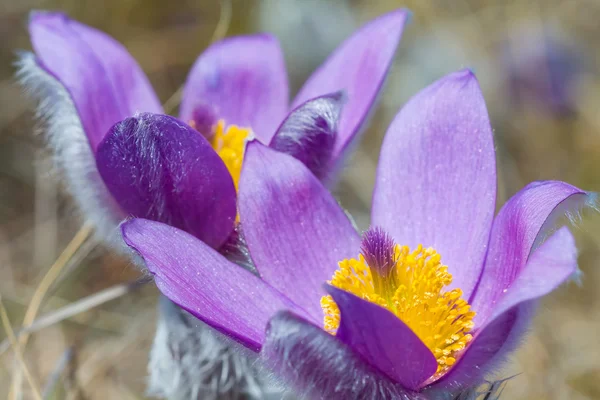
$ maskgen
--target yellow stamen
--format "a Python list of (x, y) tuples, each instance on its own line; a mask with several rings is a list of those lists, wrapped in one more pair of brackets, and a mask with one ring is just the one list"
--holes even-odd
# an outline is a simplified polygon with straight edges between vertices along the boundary
[(214, 134), (211, 143), (216, 152), (222, 159), (230, 173), (237, 192), (241, 171), (243, 158), (244, 154), (245, 144), (251, 132), (250, 128), (242, 128), (235, 125), (229, 125), (225, 130), (225, 124), (224, 120), (219, 120), (214, 130)]
[[(452, 283), (452, 276), (441, 262), (441, 256), (432, 248), (424, 248), (420, 244), (412, 253), (407, 246), (395, 245), (394, 250), (395, 265), (384, 277), (375, 266), (369, 266), (361, 253), (357, 259), (347, 259), (340, 262), (330, 284), (389, 310), (404, 322), (423, 342), (431, 350), (438, 362), (437, 376), (441, 375), (453, 365), (460, 353), (472, 339), (470, 332), (473, 327), (474, 312), (470, 311), (470, 305), (462, 298), (462, 290), (456, 289), (442, 292), (443, 288)], [(334, 335), (340, 324), (340, 311), (331, 296), (322, 296), (321, 305), (324, 311), (324, 329)]]

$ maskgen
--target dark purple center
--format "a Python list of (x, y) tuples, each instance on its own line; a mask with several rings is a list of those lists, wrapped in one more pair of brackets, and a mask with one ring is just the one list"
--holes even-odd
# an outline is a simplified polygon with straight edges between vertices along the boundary
[(361, 252), (372, 272), (377, 272), (383, 276), (387, 276), (390, 271), (395, 264), (396, 260), (395, 253), (395, 242), (391, 236), (381, 228), (377, 227), (372, 227), (363, 234), (361, 245)]

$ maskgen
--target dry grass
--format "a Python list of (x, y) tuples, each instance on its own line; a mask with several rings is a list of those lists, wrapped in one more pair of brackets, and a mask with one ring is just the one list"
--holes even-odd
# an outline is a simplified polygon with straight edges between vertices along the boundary
[[(12, 81), (14, 50), (29, 48), (25, 27), (27, 11), (37, 8), (62, 9), (82, 21), (105, 30), (124, 43), (144, 68), (169, 110), (175, 109), (178, 91), (192, 62), (220, 28), (218, 1), (111, 0), (99, 3), (88, 0), (0, 0), (0, 293), (15, 333), (36, 319), (46, 317), (46, 325), (37, 324), (28, 343), (21, 334), (18, 339), (29, 374), (24, 374), (13, 348), (1, 348), (6, 336), (0, 333), (0, 398), (11, 391), (13, 398), (36, 399), (30, 379), (41, 395), (49, 399), (143, 399), (147, 354), (153, 334), (156, 290), (151, 284), (134, 291), (124, 290), (105, 303), (76, 302), (119, 284), (135, 281), (140, 275), (124, 260), (89, 242), (41, 288), (41, 282), (58, 255), (83, 225), (42, 148), (32, 116), (32, 107)], [(336, 193), (362, 227), (366, 227), (378, 151), (387, 124), (401, 105), (414, 92), (445, 73), (467, 66), (474, 67), (482, 84), (495, 129), (500, 177), (500, 204), (524, 184), (535, 179), (562, 179), (592, 190), (600, 190), (600, 79), (596, 58), (600, 51), (600, 4), (590, 0), (551, 0), (494, 2), (487, 0), (408, 0), (401, 4), (414, 12), (378, 111), (373, 117), (369, 132), (352, 160)], [(498, 376), (518, 375), (506, 387), (504, 399), (600, 399), (600, 342), (596, 333), (600, 328), (600, 271), (597, 264), (600, 240), (600, 221), (594, 217), (577, 229), (583, 285), (568, 284), (544, 300), (528, 340)], [(398, 0), (233, 0), (230, 34), (270, 30), (281, 36), (294, 89), (345, 34), (360, 22), (398, 6)], [(506, 66), (507, 51), (524, 61), (534, 52), (523, 45), (548, 30), (575, 52), (565, 57), (579, 70), (556, 75), (547, 64), (533, 70), (539, 79), (555, 82), (571, 76), (569, 101), (561, 110), (526, 91), (521, 92), (518, 100), (510, 89), (510, 71)], [(303, 35), (313, 33), (318, 39), (307, 46)], [(34, 310), (36, 296), (40, 301), (39, 313)], [(539, 40), (533, 49), (543, 48), (545, 42)]]

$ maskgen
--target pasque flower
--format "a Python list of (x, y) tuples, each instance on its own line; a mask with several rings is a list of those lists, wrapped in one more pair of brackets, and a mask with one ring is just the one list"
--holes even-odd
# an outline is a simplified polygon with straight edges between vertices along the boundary
[[(399, 9), (370, 22), (345, 41), (309, 79), (290, 105), (286, 72), (282, 52), (276, 39), (265, 34), (228, 38), (212, 45), (196, 60), (184, 87), (179, 119), (163, 115), (163, 109), (142, 70), (123, 46), (104, 33), (75, 21), (60, 13), (35, 12), (30, 17), (29, 28), (34, 54), (24, 53), (20, 61), (20, 76), (25, 85), (41, 102), (39, 113), (47, 122), (49, 144), (84, 217), (93, 224), (98, 235), (113, 245), (117, 224), (128, 216), (142, 217), (167, 223), (184, 230), (218, 250), (233, 232), (236, 215), (236, 193), (246, 140), (254, 138), (277, 150), (293, 155), (324, 180), (332, 179), (337, 165), (360, 128), (378, 95), (396, 50), (407, 14)], [(176, 307), (161, 308), (161, 321), (152, 352), (150, 390), (155, 394), (176, 398), (208, 398), (220, 396), (257, 395), (259, 384), (248, 370), (249, 361), (196, 324), (192, 324)]]
[[(236, 189), (242, 164), (245, 141), (251, 138), (298, 157), (320, 178), (330, 178), (338, 162), (359, 130), (379, 92), (398, 44), (406, 17), (406, 11), (398, 10), (373, 20), (344, 42), (308, 80), (290, 105), (286, 72), (282, 53), (276, 38), (266, 34), (228, 38), (212, 45), (196, 60), (184, 88), (179, 119), (163, 115), (163, 109), (142, 70), (124, 47), (106, 34), (72, 20), (60, 13), (35, 12), (30, 18), (29, 29), (35, 54), (25, 54), (21, 60), (21, 75), (24, 81), (43, 102), (41, 111), (49, 117), (49, 140), (66, 175), (70, 187), (84, 214), (107, 237), (127, 215), (162, 221), (189, 232), (217, 249), (232, 232), (236, 215)], [(345, 113), (339, 117), (345, 100)]]
[(298, 160), (253, 141), (248, 143), (239, 188), (240, 219), (257, 275), (240, 268), (192, 236), (174, 227), (142, 219), (133, 219), (122, 224), (123, 240), (141, 255), (162, 293), (198, 318), (264, 356), (267, 363), (299, 393), (314, 398), (365, 398), (454, 399), (472, 389), (515, 347), (529, 321), (536, 299), (555, 289), (577, 270), (577, 253), (573, 237), (566, 226), (553, 231), (556, 217), (593, 203), (596, 197), (561, 181), (533, 182), (511, 198), (494, 217), (496, 196), (496, 173), (493, 137), (485, 104), (476, 79), (468, 69), (447, 76), (418, 93), (403, 107), (389, 127), (381, 151), (373, 198), (372, 227), (361, 237), (323, 184)]

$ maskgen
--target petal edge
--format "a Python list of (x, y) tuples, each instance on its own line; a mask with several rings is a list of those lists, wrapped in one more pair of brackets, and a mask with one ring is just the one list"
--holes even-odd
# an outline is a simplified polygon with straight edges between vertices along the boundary
[(335, 158), (339, 157), (348, 147), (360, 129), (368, 115), (383, 85), (385, 78), (393, 60), (404, 26), (410, 12), (402, 8), (383, 15), (367, 23), (342, 43), (329, 57), (309, 78), (299, 92), (293, 102), (293, 108), (310, 99), (327, 93), (344, 90), (348, 93), (349, 99), (345, 112), (340, 121), (340, 131), (335, 145), (334, 154)]
[(370, 364), (409, 390), (417, 391), (426, 380), (433, 376), (437, 369), (437, 361), (432, 353), (418, 337), (398, 318), (387, 310), (343, 290), (327, 285), (326, 290), (333, 298), (340, 310), (341, 318), (336, 337), (363, 357)]
[(124, 211), (131, 216), (145, 218), (163, 222), (188, 231), (214, 248), (221, 246), (232, 232), (236, 213), (236, 193), (231, 176), (222, 160), (204, 137), (182, 122), (170, 116), (144, 113), (127, 119), (116, 124), (98, 148), (96, 156), (96, 165), (108, 189)]
[(265, 330), (270, 318), (279, 310), (295, 309), (294, 304), (249, 272), (228, 261), (214, 250), (194, 237), (174, 227), (157, 222), (141, 219), (132, 219), (122, 224), (121, 228), (124, 242), (141, 256), (160, 290), (166, 297), (204, 322), (254, 351), (258, 351), (264, 342)]
[(260, 275), (266, 282), (286, 295), (311, 316), (311, 321), (318, 323), (323, 315), (320, 305), (323, 283), (332, 277), (339, 261), (356, 256), (359, 251), (360, 239), (347, 216), (329, 192), (299, 160), (269, 148), (256, 141), (248, 142), (240, 181), (239, 200), (238, 204), (241, 224), (251, 256)]
[(95, 150), (113, 124), (138, 112), (162, 112), (162, 107), (145, 74), (133, 58), (123, 46), (107, 34), (73, 20), (62, 13), (46, 12), (34, 12), (30, 14), (29, 31), (33, 48), (43, 67), (63, 84), (73, 99), (92, 149)]
[(496, 171), (493, 135), (484, 99), (476, 78), (470, 70), (462, 70), (442, 78), (417, 94), (401, 109), (389, 127), (382, 146), (373, 196), (372, 225), (383, 227), (399, 243), (413, 248), (419, 244), (435, 247), (453, 277), (452, 287), (461, 288), (466, 298), (470, 296), (479, 278), (484, 260), (495, 209), (496, 193)]

